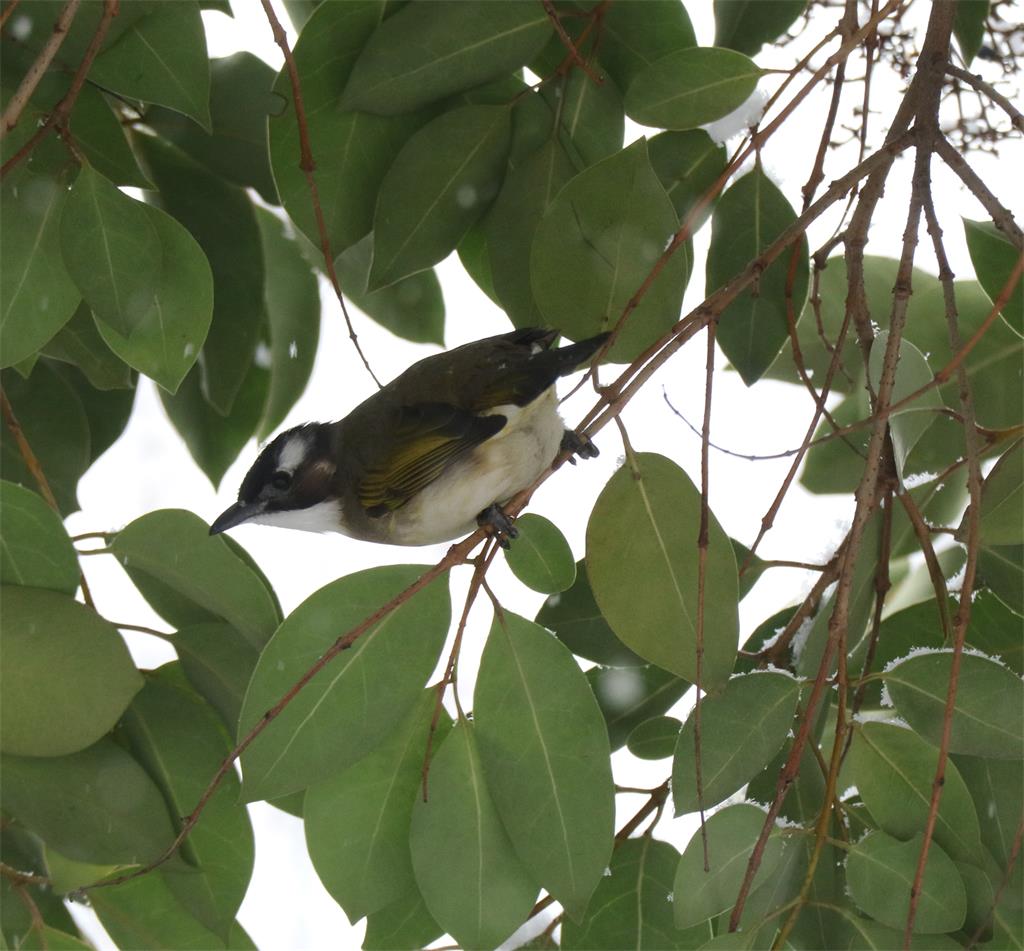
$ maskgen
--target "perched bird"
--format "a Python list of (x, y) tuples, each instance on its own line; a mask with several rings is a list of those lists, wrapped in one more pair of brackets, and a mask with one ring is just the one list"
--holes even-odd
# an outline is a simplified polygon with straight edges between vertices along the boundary
[(609, 335), (605, 334), (552, 350), (558, 331), (529, 328), (481, 340), (420, 360), (338, 422), (304, 424), (281, 433), (264, 448), (242, 482), (237, 501), (211, 524), (211, 535), (248, 522), (319, 532), (336, 531), (355, 538), (399, 545), (423, 545), (453, 539), (483, 524), (504, 544), (517, 533), (499, 506), (536, 480), (563, 447), (583, 457), (597, 456), (596, 446), (566, 430), (558, 412), (554, 382), (592, 358)]

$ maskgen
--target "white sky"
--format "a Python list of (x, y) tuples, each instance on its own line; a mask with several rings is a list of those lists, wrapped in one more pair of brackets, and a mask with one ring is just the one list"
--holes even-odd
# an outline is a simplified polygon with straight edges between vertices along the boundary
[[(126, 434), (89, 470), (78, 488), (83, 511), (67, 519), (70, 533), (116, 529), (154, 508), (188, 508), (209, 521), (234, 500), (240, 480), (256, 456), (255, 443), (246, 448), (215, 493), (162, 412), (153, 384), (142, 383)], [(256, 833), (256, 870), (239, 918), (261, 949), (344, 949), (360, 947), (364, 924), (352, 926), (320, 884), (307, 857), (300, 822), (262, 803), (250, 807)], [(272, 582), (286, 613), (329, 581), (359, 569), (386, 563), (436, 563), (448, 546), (407, 549), (258, 526), (243, 526), (232, 533), (252, 553)], [(719, 444), (747, 454), (773, 453), (799, 445), (813, 408), (801, 388), (766, 381), (749, 391), (722, 360), (714, 382), (712, 437)], [(662, 390), (691, 421), (699, 422), (703, 408), (705, 342), (699, 335), (667, 364), (628, 407), (623, 417), (635, 449), (669, 454), (699, 483), (700, 441), (664, 405)], [(321, 343), (311, 383), (282, 428), (309, 420), (338, 419), (373, 392), (373, 385), (354, 354), (330, 288), (321, 280), (323, 315)], [(813, 496), (795, 484), (759, 553), (764, 557), (824, 560), (842, 536), (853, 502), (844, 496)], [(711, 507), (729, 534), (750, 544), (787, 470), (789, 460), (752, 463), (712, 453)], [(601, 458), (564, 469), (540, 489), (530, 509), (553, 519), (567, 537), (577, 558), (582, 557), (587, 517), (600, 490), (619, 463), (623, 447), (612, 426), (598, 436)], [(828, 102), (814, 94), (763, 152), (764, 166), (797, 207)], [(511, 328), (506, 318), (474, 285), (453, 256), (439, 267), (447, 308), (445, 341), (449, 347)], [(234, 21), (218, 13), (203, 13), (212, 57), (248, 49), (278, 69), (282, 62), (257, 0), (233, 0)], [(168, 628), (146, 605), (112, 558), (85, 558), (84, 567), (101, 614), (116, 621)], [(814, 581), (808, 572), (774, 568), (740, 605), (742, 637), (776, 610), (796, 600)], [(957, 217), (985, 218), (982, 208), (936, 163), (934, 180), (954, 271), (963, 276), (972, 272)], [(404, 342), (353, 310), (360, 340), (377, 374), (386, 381), (435, 348)], [(899, 255), (910, 167), (904, 162), (890, 179), (885, 204), (871, 234), (870, 253)], [(514, 579), (499, 558), (488, 577), (505, 607), (531, 618), (544, 600)], [(645, 763), (622, 751), (613, 757), (617, 782), (651, 787), (663, 781), (670, 762)], [(464, 684), (473, 684), (490, 612), (478, 602), (462, 652), (459, 669)], [(1019, 142), (999, 160), (973, 155), (970, 162), (987, 180), (1004, 183), (998, 194), (1021, 197), (1010, 183), (1011, 155), (1021, 156)], [(174, 657), (168, 646), (154, 638), (130, 633), (126, 636), (139, 664), (153, 667)], [(686, 4), (701, 44), (714, 40), (710, 0), (689, 0)], [(692, 823), (665, 818), (657, 834), (682, 848), (692, 832)], [(568, 423), (575, 424), (592, 404), (592, 393), (586, 390), (562, 407)], [(101, 947), (112, 947), (88, 910), (75, 905), (75, 915)], [(845, 148), (829, 155), (827, 182), (857, 161)], [(875, 124), (886, 121), (898, 99), (881, 91), (873, 98)], [(698, 266), (687, 290), (684, 313), (703, 299), (703, 277)], [(787, 66), (795, 54), (788, 48), (758, 57), (762, 66)], [(470, 569), (462, 569), (453, 578), (453, 609), (460, 607)], [(640, 806), (640, 797), (619, 796), (619, 825)], [(935, 272), (929, 245), (922, 241), (918, 264)], [(702, 262), (710, 228), (697, 237), (697, 261)], [(811, 233), (812, 250), (831, 232), (821, 226)], [(279, 0), (274, 0), (281, 22), (289, 22)]]

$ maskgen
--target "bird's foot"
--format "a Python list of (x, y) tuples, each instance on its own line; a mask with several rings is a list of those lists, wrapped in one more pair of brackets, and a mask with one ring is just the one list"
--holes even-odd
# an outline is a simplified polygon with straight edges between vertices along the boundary
[(512, 521), (497, 503), (493, 503), (477, 515), (477, 524), (496, 539), (499, 546), (506, 550), (510, 549), (510, 540), (518, 537), (519, 533)]
[(589, 436), (579, 434), (572, 430), (566, 429), (563, 435), (560, 446), (561, 450), (572, 454), (568, 460), (571, 464), (576, 465), (576, 455), (583, 459), (589, 459), (597, 457), (600, 452)]

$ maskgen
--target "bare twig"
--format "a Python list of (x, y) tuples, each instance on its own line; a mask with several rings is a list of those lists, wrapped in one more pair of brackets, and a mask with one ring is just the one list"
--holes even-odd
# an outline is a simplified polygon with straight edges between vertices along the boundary
[(601, 85), (604, 81), (602, 77), (596, 74), (582, 57), (573, 41), (566, 31), (561, 22), (559, 15), (554, 6), (553, 0), (541, 0), (544, 9), (553, 26), (560, 41), (567, 51), (570, 61), (583, 71), (586, 76), (597, 85)]
[(946, 73), (959, 79), (986, 96), (1007, 114), (1011, 121), (1012, 126), (1019, 131), (1024, 132), (1024, 115), (1013, 105), (1011, 101), (1000, 93), (989, 83), (985, 81), (978, 75), (951, 64), (946, 64)]

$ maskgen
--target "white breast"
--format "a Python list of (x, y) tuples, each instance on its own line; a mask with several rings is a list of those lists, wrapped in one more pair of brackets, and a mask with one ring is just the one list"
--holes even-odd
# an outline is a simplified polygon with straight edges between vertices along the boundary
[(473, 451), (391, 516), (387, 541), (394, 544), (423, 545), (449, 540), (468, 533), (476, 527), (476, 516), (495, 502), (503, 503), (528, 486), (549, 466), (558, 452), (564, 432), (564, 424), (557, 411), (556, 388), (552, 387), (525, 407), (505, 406), (495, 408), (492, 413), (505, 415), (508, 421), (502, 430)]

